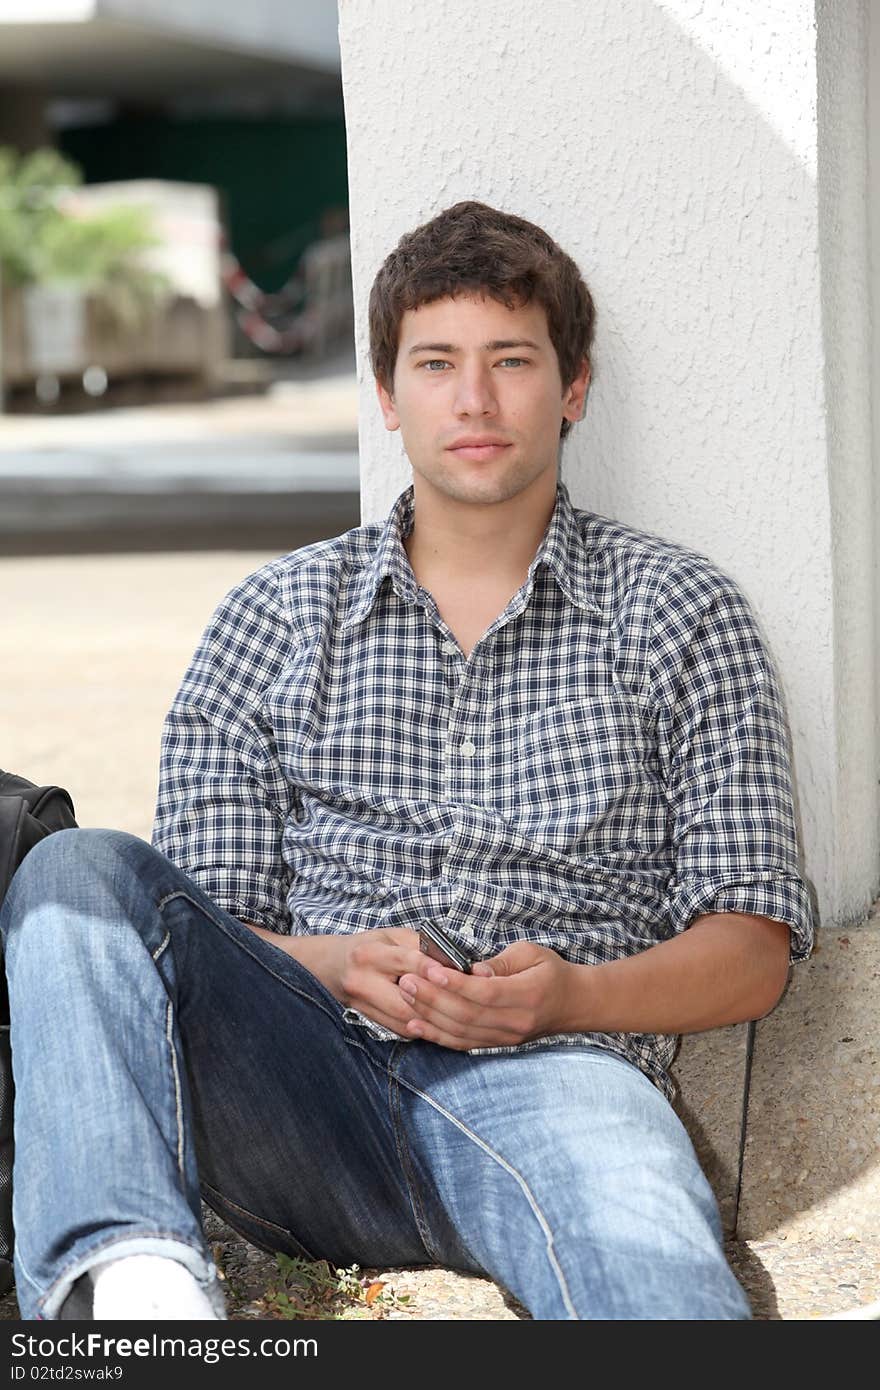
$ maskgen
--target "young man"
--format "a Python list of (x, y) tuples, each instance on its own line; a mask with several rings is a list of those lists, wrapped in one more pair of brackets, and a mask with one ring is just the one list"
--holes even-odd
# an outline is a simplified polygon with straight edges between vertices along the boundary
[[(797, 863), (783, 717), (771, 666), (743, 596), (703, 557), (574, 508), (557, 474), (561, 438), (582, 415), (590, 374), (593, 303), (574, 263), (539, 227), (476, 203), (458, 204), (404, 238), (379, 271), (370, 304), (372, 359), (386, 428), (400, 431), (414, 476), (384, 525), (365, 526), (271, 562), (239, 585), (216, 610), (166, 721), (154, 848), (120, 832), (71, 830), (48, 838), (25, 860), (4, 908), (17, 1094), (17, 1287), (23, 1317), (212, 1317), (224, 1311), (200, 1224), (200, 1196), (258, 1246), (363, 1266), (439, 1263), (492, 1276), (542, 1319), (748, 1318), (748, 1306), (723, 1257), (716, 1204), (669, 1100), (675, 1035), (762, 1016), (779, 1000), (791, 961), (810, 952), (812, 915)], [(420, 952), (420, 927), (434, 927), (476, 963), (465, 973)]]

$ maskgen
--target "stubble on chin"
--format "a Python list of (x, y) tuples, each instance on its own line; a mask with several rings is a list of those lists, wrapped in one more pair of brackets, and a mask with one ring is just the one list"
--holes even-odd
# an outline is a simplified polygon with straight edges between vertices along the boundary
[(435, 467), (424, 475), (431, 486), (438, 492), (454, 501), (489, 504), (505, 502), (516, 496), (533, 483), (540, 474), (526, 464), (495, 474), (487, 467), (483, 476), (475, 470), (468, 475), (447, 466)]

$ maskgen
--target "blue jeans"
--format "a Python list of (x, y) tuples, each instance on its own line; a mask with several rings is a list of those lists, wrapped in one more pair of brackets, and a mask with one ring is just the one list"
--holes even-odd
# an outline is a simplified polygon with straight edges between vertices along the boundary
[(368, 1267), (437, 1264), (492, 1277), (542, 1319), (748, 1319), (747, 1301), (724, 1259), (717, 1208), (684, 1129), (665, 1098), (635, 1067), (602, 1049), (551, 1046), (523, 1054), (474, 1057), (424, 1042), (380, 1042), (343, 1018), (343, 1007), (307, 969), (216, 906), (171, 862), (136, 837), (113, 831), (71, 830), (50, 835), (30, 853), (16, 875), (0, 916), (10, 987), (16, 1118), (14, 1193), (17, 1291), (22, 1318), (56, 1318), (75, 1282), (97, 1261), (136, 1252), (163, 1253), (186, 1264), (222, 1312), (223, 1300), (202, 1228), (200, 1196), (250, 1242), (268, 1250)]

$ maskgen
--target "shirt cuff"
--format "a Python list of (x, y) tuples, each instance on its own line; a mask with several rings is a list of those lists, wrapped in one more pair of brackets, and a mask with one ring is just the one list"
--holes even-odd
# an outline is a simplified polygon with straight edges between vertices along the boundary
[(784, 922), (790, 927), (790, 962), (806, 960), (812, 952), (816, 923), (808, 888), (799, 875), (770, 870), (739, 880), (724, 878), (682, 878), (672, 890), (668, 902), (669, 921), (675, 933), (687, 929), (696, 917), (707, 914), (728, 912), (761, 916)]

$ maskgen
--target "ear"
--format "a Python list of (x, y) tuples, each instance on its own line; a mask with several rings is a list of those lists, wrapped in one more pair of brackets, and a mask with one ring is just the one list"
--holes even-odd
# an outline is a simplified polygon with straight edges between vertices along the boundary
[(563, 394), (563, 417), (572, 422), (580, 421), (583, 417), (587, 391), (591, 378), (590, 363), (585, 359), (582, 363), (577, 375)]
[(390, 431), (398, 430), (400, 423), (392, 396), (385, 386), (376, 379), (376, 390), (386, 429)]

